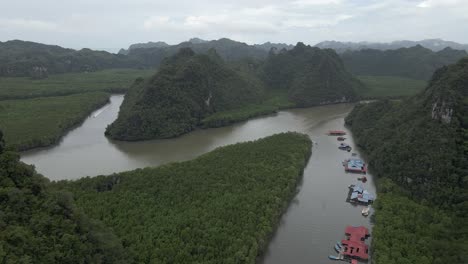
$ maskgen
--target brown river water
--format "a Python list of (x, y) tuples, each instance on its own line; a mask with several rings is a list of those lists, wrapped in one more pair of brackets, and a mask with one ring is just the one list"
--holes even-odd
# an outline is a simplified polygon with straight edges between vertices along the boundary
[[(341, 104), (301, 109), (285, 110), (273, 115), (258, 118), (236, 124), (228, 127), (198, 130), (174, 139), (145, 141), (141, 142), (121, 142), (108, 139), (104, 135), (105, 127), (116, 119), (124, 95), (113, 95), (109, 104), (91, 114), (84, 123), (67, 134), (60, 143), (52, 147), (29, 151), (22, 153), (22, 162), (35, 165), (38, 171), (52, 180), (75, 179), (85, 176), (92, 176), (130, 170), (148, 166), (155, 166), (169, 162), (188, 160), (221, 146), (261, 138), (280, 132), (295, 131), (307, 134), (315, 142), (312, 155), (304, 172), (303, 180), (296, 196), (283, 216), (263, 258), (259, 263), (270, 264), (332, 263), (336, 261), (328, 260), (328, 255), (335, 255), (333, 245), (344, 237), (344, 230), (347, 225), (363, 225), (371, 228), (370, 220), (361, 215), (362, 206), (355, 206), (345, 202), (349, 185), (357, 182), (358, 175), (345, 173), (341, 164), (343, 160), (350, 157), (350, 153), (338, 149), (339, 142), (333, 137), (325, 135), (328, 130), (346, 130), (348, 134), (346, 142), (355, 148), (354, 143), (344, 125), (344, 118), (354, 105), (348, 104)], [(368, 181), (363, 186), (371, 192), (375, 194), (375, 186), (369, 174)]]

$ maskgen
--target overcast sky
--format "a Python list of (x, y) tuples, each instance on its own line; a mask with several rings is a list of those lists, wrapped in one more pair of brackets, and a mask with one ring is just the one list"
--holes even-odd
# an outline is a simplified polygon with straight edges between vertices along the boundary
[(0, 0), (0, 41), (19, 39), (59, 45), (77, 49), (85, 47), (108, 50), (114, 52), (133, 43), (152, 41), (164, 41), (170, 44), (175, 44), (193, 37), (198, 37), (209, 40), (224, 37), (249, 43), (278, 42), (295, 44), (298, 40), (312, 45), (324, 40), (355, 41), (375, 41), (384, 42), (403, 39), (418, 40), (429, 38), (442, 38), (468, 44), (468, 0), (277, 0), (239, 0), (235, 1), (181, 0), (14, 0)]

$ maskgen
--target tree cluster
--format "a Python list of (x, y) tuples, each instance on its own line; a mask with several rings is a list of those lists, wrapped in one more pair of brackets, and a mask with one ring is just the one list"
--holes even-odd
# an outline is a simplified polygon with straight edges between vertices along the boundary
[(4, 141), (0, 132), (0, 263), (11, 263), (128, 263), (128, 258), (119, 239), (107, 228), (100, 223), (87, 217), (81, 210), (77, 208), (70, 194), (66, 192), (49, 190), (50, 184), (46, 178), (36, 173), (33, 167), (20, 162), (18, 154), (4, 149)]
[(77, 204), (90, 216), (105, 223), (109, 227), (113, 229), (122, 242), (126, 252), (130, 253), (135, 263), (255, 263), (257, 256), (263, 252), (283, 212), (294, 195), (305, 166), (311, 153), (311, 142), (308, 136), (295, 133), (282, 133), (252, 142), (240, 143), (220, 148), (190, 161), (169, 164), (154, 168), (146, 168), (107, 176), (87, 177), (73, 182), (63, 181), (56, 183), (55, 188), (71, 191), (76, 199)]

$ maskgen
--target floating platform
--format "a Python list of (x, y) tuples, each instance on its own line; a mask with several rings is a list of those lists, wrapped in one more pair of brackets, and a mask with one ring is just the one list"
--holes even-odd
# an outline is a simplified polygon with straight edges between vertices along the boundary
[(361, 173), (366, 174), (367, 172), (367, 166), (362, 159), (352, 158), (350, 159), (345, 160), (344, 165), (345, 168), (344, 168), (346, 172), (357, 173)]
[(348, 196), (347, 197), (346, 202), (367, 205), (372, 204), (375, 199), (373, 194), (362, 188), (362, 186), (358, 185), (351, 185), (347, 188), (349, 188)]
[(363, 226), (347, 226), (345, 230), (345, 234), (348, 238), (341, 241), (343, 248), (342, 252), (340, 254), (347, 258), (351, 259), (368, 260), (369, 256), (369, 248), (367, 244), (365, 244), (365, 240), (371, 236), (367, 228)]

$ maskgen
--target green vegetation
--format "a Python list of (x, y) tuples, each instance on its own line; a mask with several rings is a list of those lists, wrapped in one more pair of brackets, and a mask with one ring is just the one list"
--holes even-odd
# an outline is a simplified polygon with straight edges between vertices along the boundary
[(117, 120), (107, 128), (106, 134), (116, 139), (123, 140), (136, 140), (173, 137), (193, 130), (203, 118), (215, 112), (232, 109), (241, 106), (260, 101), (264, 93), (264, 89), (260, 82), (248, 74), (241, 74), (229, 66), (213, 51), (206, 55), (196, 55), (191, 49), (181, 49), (177, 55), (166, 60), (154, 76), (146, 80), (138, 80), (130, 90), (124, 100)]
[(34, 80), (24, 77), (6, 77), (0, 78), (0, 100), (19, 99), (52, 96), (60, 96), (86, 92), (99, 91), (114, 93), (124, 93), (130, 87), (134, 80), (140, 77), (147, 77), (154, 73), (155, 70), (116, 69), (85, 73), (72, 73), (52, 75), (46, 79)]
[(71, 73), (52, 75), (46, 79), (34, 80), (24, 77), (0, 77), (0, 126), (4, 131), (9, 145), (19, 150), (23, 150), (51, 145), (57, 142), (69, 129), (83, 121), (91, 112), (108, 101), (109, 93), (125, 92), (137, 78), (146, 77), (154, 73), (154, 70), (115, 69), (86, 73)]
[(141, 66), (140, 62), (126, 56), (113, 54), (103, 51), (95, 51), (88, 49), (83, 49), (78, 51), (71, 49), (67, 49), (57, 46), (17, 40), (0, 42), (0, 76), (9, 77), (30, 77), (34, 79), (41, 79), (46, 78), (50, 74), (57, 74), (73, 72), (91, 72), (104, 69), (119, 68), (137, 68)]
[(129, 263), (129, 259), (126, 254), (119, 239), (100, 223), (90, 219), (80, 210), (76, 207), (70, 194), (62, 191), (50, 191), (48, 180), (35, 172), (34, 168), (19, 161), (19, 155), (13, 152), (5, 151), (3, 147), (4, 142), (0, 131), (0, 257), (1, 263)]
[(33, 98), (34, 99), (12, 100), (0, 101), (0, 128), (4, 131), (8, 144), (15, 149), (21, 150), (50, 145), (58, 141), (64, 133), (74, 126), (83, 121), (92, 111), (108, 102), (109, 94), (101, 92), (92, 92), (66, 96)]
[(427, 85), (426, 81), (394, 76), (356, 76), (364, 85), (359, 88), (357, 92), (362, 98), (367, 99), (394, 98), (398, 98), (410, 96), (414, 95), (422, 91)]
[(253, 59), (247, 59), (232, 63), (225, 62), (213, 49), (206, 55), (197, 55), (190, 49), (181, 49), (178, 54), (166, 60), (154, 76), (145, 80), (139, 79), (129, 91), (123, 102), (118, 119), (106, 129), (106, 134), (114, 139), (123, 140), (138, 140), (174, 137), (191, 131), (198, 126), (211, 127), (222, 126), (263, 114), (271, 113), (283, 108), (298, 106), (303, 107), (333, 103), (354, 101), (358, 98), (355, 91), (361, 87), (362, 83), (353, 77), (346, 71), (337, 54), (331, 50), (322, 50), (299, 43), (291, 50), (278, 53), (271, 52), (266, 61), (257, 61)]
[(201, 122), (201, 126), (206, 127), (219, 127), (228, 125), (237, 122), (249, 119), (255, 117), (268, 114), (277, 112), (277, 111), (282, 109), (291, 108), (296, 105), (290, 101), (285, 93), (281, 92), (276, 92), (271, 95), (264, 101), (260, 103), (254, 104), (250, 104), (240, 108), (232, 110), (218, 112), (211, 115), (205, 118)]
[(449, 47), (437, 52), (432, 51), (419, 45), (409, 48), (402, 48), (394, 50), (381, 51), (383, 50), (366, 49), (357, 51), (348, 51), (343, 53), (341, 57), (347, 69), (354, 74), (358, 75), (393, 76), (397, 76), (415, 79), (429, 80), (435, 70), (442, 66), (454, 63), (460, 59), (468, 55), (465, 50), (454, 50)]
[(358, 144), (369, 157), (371, 168), (379, 179), (379, 198), (376, 204), (376, 224), (373, 235), (374, 259), (377, 263), (464, 263), (468, 257), (468, 229), (465, 223), (468, 222), (468, 135), (468, 57), (455, 64), (438, 70), (434, 74), (427, 89), (415, 96), (400, 102), (385, 101), (357, 106), (346, 119), (346, 123), (351, 128)]
[(77, 203), (90, 217), (98, 219), (114, 230), (116, 235), (123, 241), (125, 252), (129, 252), (136, 263), (255, 263), (256, 257), (263, 252), (283, 212), (296, 192), (296, 188), (311, 151), (311, 142), (308, 136), (295, 133), (283, 133), (252, 142), (242, 143), (220, 148), (187, 162), (173, 163), (156, 168), (147, 168), (106, 176), (88, 177), (72, 182), (66, 181), (58, 182), (54, 188), (72, 191)]
[(384, 179), (379, 184), (379, 196), (374, 205), (376, 212), (375, 224), (372, 234), (373, 238), (372, 249), (374, 263), (387, 264), (391, 263), (406, 264), (434, 264), (457, 263), (465, 263), (467, 255), (466, 234), (466, 220), (448, 212), (428, 204), (417, 202), (404, 194), (404, 190), (402, 190), (389, 180)]
[(287, 91), (290, 100), (294, 102), (297, 106), (304, 107), (332, 103), (353, 101), (357, 99), (355, 90), (359, 89), (362, 84), (350, 74), (346, 71), (340, 58), (333, 50), (323, 50), (304, 45), (303, 43), (298, 43), (292, 50), (280, 52), (278, 55), (271, 52), (263, 67), (263, 72), (262, 76), (268, 88)]
[(199, 54), (205, 54), (214, 49), (223, 60), (230, 62), (248, 58), (263, 59), (267, 58), (268, 52), (266, 50), (240, 42), (231, 40), (226, 38), (221, 38), (221, 39), (209, 41), (189, 41), (174, 45), (146, 48), (140, 48), (130, 49), (128, 55), (130, 58), (139, 62), (146, 67), (153, 67), (158, 66), (163, 63), (165, 58), (173, 56), (178, 53), (180, 49), (189, 48)]

